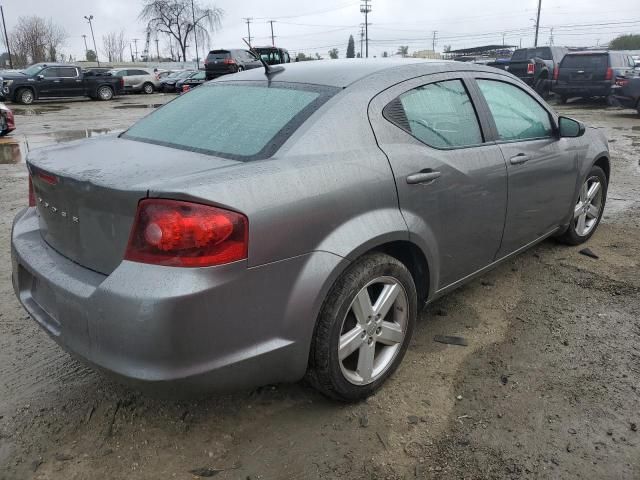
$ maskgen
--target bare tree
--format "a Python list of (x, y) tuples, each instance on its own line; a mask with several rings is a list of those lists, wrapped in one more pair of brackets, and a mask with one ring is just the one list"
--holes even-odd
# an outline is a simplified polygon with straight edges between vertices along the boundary
[(122, 30), (119, 32), (110, 32), (102, 37), (103, 44), (102, 51), (107, 57), (109, 62), (113, 62), (117, 61), (122, 62), (123, 60), (124, 51), (127, 45), (127, 41), (125, 38), (124, 31)]
[(31, 63), (35, 63), (47, 61), (56, 61), (59, 55), (59, 49), (64, 43), (67, 37), (66, 31), (61, 27), (53, 23), (51, 19), (46, 19), (36, 16), (18, 17), (18, 23), (12, 31), (10, 37), (11, 48), (14, 59), (14, 63), (18, 66), (25, 66)]
[(214, 31), (218, 29), (222, 18), (224, 14), (223, 10), (214, 6), (208, 7), (197, 1), (193, 2), (194, 8), (192, 13), (192, 0), (145, 0), (139, 18), (148, 22), (148, 26), (153, 30), (164, 33), (176, 40), (179, 50), (182, 54), (182, 59), (186, 61), (186, 52), (190, 38), (195, 30), (198, 40), (204, 44), (210, 37), (209, 30)]

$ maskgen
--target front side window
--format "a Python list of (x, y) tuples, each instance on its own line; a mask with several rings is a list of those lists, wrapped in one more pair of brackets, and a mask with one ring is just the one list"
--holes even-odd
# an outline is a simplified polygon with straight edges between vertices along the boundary
[(257, 85), (246, 82), (239, 84), (226, 82), (222, 84), (207, 84), (168, 103), (133, 125), (122, 136), (130, 139), (245, 161), (266, 158), (273, 154), (306, 118), (339, 89), (302, 85), (292, 86), (282, 83), (268, 87), (261, 82)]
[(501, 81), (487, 80), (482, 79), (477, 81), (480, 89), (488, 105), (494, 120), (500, 140), (509, 141), (550, 137), (554, 134), (549, 113), (530, 95), (516, 86)]
[(77, 72), (76, 68), (70, 67), (59, 67), (57, 68), (58, 74), (58, 76), (68, 78), (76, 77), (77, 76)]
[(45, 69), (40, 73), (46, 78), (59, 78), (58, 69), (54, 67), (50, 67)]
[(437, 148), (459, 148), (483, 143), (483, 138), (474, 107), (468, 94), (461, 80), (450, 80), (422, 86), (405, 93), (385, 107), (385, 117), (427, 145)]

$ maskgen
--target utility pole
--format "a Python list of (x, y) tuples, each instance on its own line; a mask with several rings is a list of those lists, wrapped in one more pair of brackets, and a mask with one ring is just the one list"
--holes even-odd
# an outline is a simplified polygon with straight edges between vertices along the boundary
[(552, 46), (554, 45), (553, 26), (552, 28), (551, 26), (550, 31), (549, 45)]
[(100, 63), (98, 55), (97, 47), (96, 45), (94, 33), (92, 25), (92, 20), (94, 19), (93, 15), (88, 15), (90, 16), (84, 16), (85, 19), (87, 19), (90, 26), (93, 42), (94, 48), (94, 52), (96, 57), (96, 61), (98, 65), (99, 68), (100, 64)]
[(137, 61), (138, 57), (138, 52), (137, 43), (139, 39), (135, 38), (133, 40), (135, 48), (135, 58), (134, 62)]
[(270, 23), (271, 32), (272, 46), (275, 46), (273, 26), (274, 20), (269, 20), (268, 23)]
[(131, 62), (133, 63), (135, 61), (134, 58), (132, 47), (130, 42), (130, 46)]
[(9, 60), (10, 68), (13, 69), (12, 57), (11, 54), (9, 42), (6, 27), (4, 14), (2, 5), (1, 7), (0, 5), (0, 12), (2, 17), (2, 21), (5, 39), (7, 50), (7, 52), (9, 56)]
[(193, 23), (194, 37), (194, 42), (196, 53), (196, 68), (198, 71), (199, 67), (199, 56), (198, 52), (197, 35), (197, 26), (195, 18), (194, 0), (191, 0), (192, 12)]
[(364, 29), (364, 24), (360, 24), (361, 29), (360, 32), (360, 58), (364, 58), (363, 55), (363, 46), (365, 34)]
[(157, 57), (158, 61), (160, 61), (159, 46), (159, 40), (157, 37), (155, 40), (157, 53)]
[(437, 40), (437, 31), (433, 31), (432, 42), (432, 50), (435, 54), (435, 48)]
[(502, 33), (502, 45), (505, 46), (505, 33)]
[(365, 14), (365, 19), (365, 58), (368, 58), (368, 45), (369, 41), (368, 32), (368, 15), (371, 11), (371, 6), (370, 4), (371, 0), (362, 0), (363, 3), (360, 6), (360, 12)]
[(86, 39), (87, 35), (85, 34), (82, 35), (84, 41), (85, 47), (85, 56), (86, 58), (86, 53), (88, 50), (87, 41)]
[(253, 19), (254, 18), (248, 17), (243, 18), (244, 21), (245, 19), (247, 26), (248, 38), (248, 42), (250, 46), (251, 44), (251, 38), (250, 25)]
[(541, 4), (542, 0), (538, 0), (537, 18), (535, 26), (535, 36), (534, 47), (537, 47), (538, 45), (539, 28), (540, 24)]

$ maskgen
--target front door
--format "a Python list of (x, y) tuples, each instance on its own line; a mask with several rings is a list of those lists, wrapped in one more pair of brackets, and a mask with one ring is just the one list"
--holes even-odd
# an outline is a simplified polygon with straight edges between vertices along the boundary
[(558, 228), (566, 219), (573, 206), (576, 189), (578, 159), (584, 152), (584, 148), (578, 147), (573, 139), (560, 138), (556, 133), (552, 114), (536, 99), (518, 84), (496, 76), (496, 78), (477, 78), (477, 84), (490, 112), (496, 139), (504, 156), (508, 171), (508, 207), (503, 240), (498, 256), (502, 257), (528, 244)]
[(39, 73), (36, 81), (37, 95), (39, 97), (57, 97), (62, 95), (62, 81), (58, 74), (58, 67), (47, 67)]
[(507, 177), (506, 166), (499, 147), (486, 140), (485, 123), (477, 113), (467, 86), (467, 74), (459, 72), (454, 74), (432, 75), (406, 81), (383, 92), (372, 101), (369, 113), (378, 144), (388, 157), (396, 181), (400, 208), (407, 223), (411, 237), (417, 244), (429, 249), (440, 265), (430, 265), (438, 277), (435, 289), (440, 291), (493, 262), (502, 238), (507, 203)]

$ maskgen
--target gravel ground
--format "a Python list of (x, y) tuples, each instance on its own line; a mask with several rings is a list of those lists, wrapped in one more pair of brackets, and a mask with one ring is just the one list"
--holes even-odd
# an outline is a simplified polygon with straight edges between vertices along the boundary
[[(18, 133), (0, 142), (0, 252), (0, 367), (0, 479), (172, 478), (183, 479), (212, 476), (221, 479), (258, 479), (559, 478), (640, 479), (640, 249), (640, 168), (637, 152), (640, 145), (640, 117), (631, 111), (584, 103), (556, 107), (563, 113), (605, 129), (611, 142), (613, 164), (608, 204), (601, 227), (587, 245), (600, 257), (596, 260), (579, 254), (579, 249), (546, 242), (431, 305), (421, 314), (412, 344), (400, 369), (378, 394), (357, 405), (335, 404), (303, 384), (268, 386), (251, 391), (190, 401), (156, 400), (106, 380), (63, 353), (27, 316), (14, 297), (10, 279), (9, 235), (12, 216), (26, 203), (27, 185), (21, 154), (29, 148), (119, 130), (150, 110), (147, 106), (164, 103), (170, 96), (129, 96), (110, 103), (91, 102), (49, 103), (26, 109), (17, 108)], [(437, 334), (465, 336), (467, 347), (434, 343)]]

